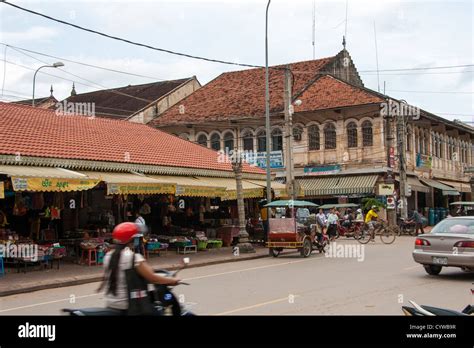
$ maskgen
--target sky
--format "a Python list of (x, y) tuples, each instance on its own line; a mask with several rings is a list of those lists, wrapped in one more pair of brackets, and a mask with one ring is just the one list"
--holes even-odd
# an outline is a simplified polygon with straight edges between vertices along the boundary
[[(269, 64), (274, 65), (313, 59), (313, 3), (315, 7), (315, 58), (334, 56), (342, 49), (342, 37), (346, 33), (347, 48), (366, 87), (383, 92), (397, 98), (449, 119), (457, 119), (474, 124), (474, 66), (455, 68), (424, 70), (386, 71), (382, 70), (474, 65), (474, 4), (473, 0), (447, 1), (315, 0), (272, 0), (269, 10)], [(9, 101), (31, 98), (34, 71), (44, 63), (51, 64), (61, 59), (52, 58), (11, 48), (15, 46), (62, 58), (147, 76), (137, 77), (85, 66), (65, 61), (65, 67), (60, 69), (44, 68), (37, 75), (35, 97), (47, 96), (52, 84), (55, 97), (60, 100), (68, 96), (74, 81), (77, 93), (101, 89), (195, 76), (203, 85), (225, 71), (244, 69), (242, 67), (206, 62), (155, 51), (102, 37), (57, 23), (0, 3), (0, 100)], [(247, 64), (265, 65), (265, 10), (268, 0), (186, 0), (57, 1), (49, 0), (22, 1), (8, 0), (15, 4), (66, 21), (115, 36), (166, 49), (198, 56)], [(377, 59), (380, 72), (377, 79)]]

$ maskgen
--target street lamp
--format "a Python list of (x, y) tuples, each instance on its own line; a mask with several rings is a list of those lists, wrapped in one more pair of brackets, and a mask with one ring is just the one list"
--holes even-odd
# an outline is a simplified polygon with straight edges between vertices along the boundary
[(44, 65), (38, 68), (35, 72), (33, 80), (33, 84), (32, 103), (33, 108), (35, 105), (35, 85), (36, 75), (40, 69), (47, 67), (56, 68), (64, 66), (64, 63), (60, 62), (56, 62), (51, 65)]
[(271, 183), (270, 160), (270, 117), (269, 112), (270, 108), (269, 101), (269, 82), (268, 59), (268, 11), (271, 1), (272, 0), (268, 0), (266, 11), (265, 36), (265, 110), (266, 132), (266, 168), (267, 204), (271, 202), (272, 195), (271, 192)]

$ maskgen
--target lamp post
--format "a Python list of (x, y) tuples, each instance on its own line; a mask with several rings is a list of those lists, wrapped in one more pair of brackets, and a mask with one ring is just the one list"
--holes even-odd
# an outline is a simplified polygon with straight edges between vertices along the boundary
[(35, 105), (35, 84), (36, 76), (39, 70), (46, 67), (56, 68), (64, 66), (64, 63), (60, 62), (56, 62), (51, 65), (44, 65), (38, 68), (35, 72), (33, 80), (33, 84), (32, 103), (33, 108)]
[(265, 36), (265, 110), (266, 132), (266, 168), (267, 204), (271, 202), (272, 197), (271, 190), (270, 153), (270, 117), (269, 112), (270, 108), (269, 101), (269, 81), (268, 58), (268, 12), (271, 1), (272, 0), (268, 0), (266, 11)]

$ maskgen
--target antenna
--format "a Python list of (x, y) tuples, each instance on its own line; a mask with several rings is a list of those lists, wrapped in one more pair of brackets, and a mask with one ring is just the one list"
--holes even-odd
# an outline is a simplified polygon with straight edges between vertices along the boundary
[(377, 42), (376, 29), (375, 20), (374, 22), (374, 36), (375, 44), (376, 62), (377, 78), (377, 82), (378, 92), (380, 92), (380, 84), (379, 73), (378, 56)]
[(315, 0), (313, 0), (313, 4), (312, 21), (312, 37), (313, 55), (313, 61), (315, 58), (315, 39), (316, 21), (316, 5)]

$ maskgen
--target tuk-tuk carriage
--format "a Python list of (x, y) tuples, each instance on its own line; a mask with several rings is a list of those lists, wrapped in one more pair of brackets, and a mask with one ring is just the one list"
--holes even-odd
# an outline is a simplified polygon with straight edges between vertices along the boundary
[(263, 207), (275, 209), (280, 208), (286, 208), (286, 213), (284, 216), (276, 217), (269, 216), (269, 227), (267, 247), (269, 248), (269, 254), (274, 257), (277, 257), (283, 249), (297, 249), (303, 257), (307, 257), (311, 254), (315, 237), (315, 231), (312, 231), (308, 225), (298, 222), (297, 213), (298, 209), (307, 209), (309, 207), (318, 207), (318, 205), (308, 201), (292, 200), (280, 200), (269, 203)]
[(474, 216), (474, 201), (458, 201), (450, 203), (450, 206), (459, 207), (456, 212), (456, 215), (461, 216), (465, 215), (470, 216)]

